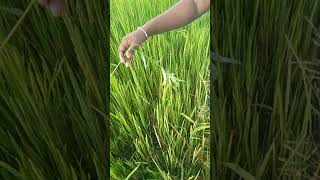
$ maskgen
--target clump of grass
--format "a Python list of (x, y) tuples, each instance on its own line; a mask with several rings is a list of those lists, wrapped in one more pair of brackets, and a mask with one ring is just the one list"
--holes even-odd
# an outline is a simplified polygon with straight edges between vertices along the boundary
[(320, 164), (310, 163), (315, 160), (317, 152), (312, 136), (311, 126), (316, 107), (313, 101), (315, 97), (313, 92), (315, 88), (310, 70), (317, 73), (320, 71), (308, 65), (318, 63), (319, 49), (314, 48), (313, 40), (315, 32), (310, 23), (319, 25), (320, 5), (319, 1), (314, 0), (308, 1), (295, 1), (291, 0), (279, 1), (272, 0), (228, 1), (214, 1), (212, 12), (212, 50), (220, 56), (239, 60), (241, 64), (214, 62), (215, 80), (212, 86), (211, 101), (212, 121), (211, 145), (212, 153), (211, 160), (212, 176), (219, 179), (232, 179), (241, 177), (245, 179), (302, 179), (320, 176), (315, 171)]
[[(109, 179), (108, 173), (106, 169), (107, 161), (107, 122), (106, 118), (108, 105), (106, 89), (107, 89), (107, 61), (108, 53), (107, 38), (108, 30), (107, 26), (106, 1), (90, 1), (86, 2), (68, 1), (68, 15), (62, 18), (53, 18), (49, 12), (35, 4), (30, 9), (26, 16), (4, 47), (0, 49), (0, 136), (1, 140), (0, 149), (0, 179)], [(31, 1), (17, 1), (5, 0), (0, 2), (0, 7), (8, 11), (0, 11), (0, 25), (1, 43), (5, 40), (24, 10)]]
[[(209, 41), (209, 15), (206, 15), (190, 26), (152, 38), (137, 51), (133, 64), (135, 68), (130, 68), (120, 65), (111, 76), (111, 164), (111, 174), (114, 179), (124, 179), (129, 176), (133, 179), (145, 179), (149, 178), (158, 179), (205, 179), (209, 177), (209, 114), (208, 103), (209, 99), (208, 94)], [(175, 3), (175, 1), (169, 0), (156, 2), (120, 0), (111, 2), (111, 57), (112, 71), (119, 62), (117, 49), (122, 37), (151, 18), (157, 15)], [(153, 3), (157, 4), (157, 8), (153, 7)]]

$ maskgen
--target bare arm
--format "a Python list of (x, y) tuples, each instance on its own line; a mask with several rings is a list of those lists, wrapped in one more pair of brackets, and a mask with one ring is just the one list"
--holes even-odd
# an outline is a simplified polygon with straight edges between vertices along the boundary
[(165, 32), (182, 27), (192, 22), (199, 17), (209, 10), (210, 1), (208, 0), (181, 0), (176, 4), (166, 11), (160, 15), (147, 22), (143, 27), (145, 29), (149, 36), (151, 36)]
[[(182, 27), (192, 22), (209, 10), (210, 4), (210, 0), (181, 0), (169, 9), (163, 13), (147, 22), (146, 24), (141, 27), (147, 33), (148, 37), (152, 36)], [(145, 34), (142, 30), (138, 29), (125, 36), (122, 40), (119, 46), (119, 55), (122, 63), (127, 64), (133, 58), (134, 52), (135, 47), (139, 46), (144, 43), (147, 39)]]

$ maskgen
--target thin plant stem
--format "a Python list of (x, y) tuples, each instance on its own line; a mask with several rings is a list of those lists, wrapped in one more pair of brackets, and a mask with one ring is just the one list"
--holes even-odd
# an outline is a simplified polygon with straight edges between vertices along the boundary
[(13, 35), (16, 31), (19, 26), (22, 22), (30, 10), (33, 5), (36, 1), (37, 0), (32, 0), (29, 4), (28, 6), (24, 12), (15, 25), (9, 33), (7, 37), (5, 39), (1, 44), (0, 50), (3, 49)]

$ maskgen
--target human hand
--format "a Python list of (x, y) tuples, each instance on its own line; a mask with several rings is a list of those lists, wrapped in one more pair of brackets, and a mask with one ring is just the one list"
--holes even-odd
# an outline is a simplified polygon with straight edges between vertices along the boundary
[(141, 45), (147, 40), (147, 38), (145, 34), (141, 29), (137, 29), (137, 30), (130, 33), (123, 38), (119, 46), (118, 52), (122, 63), (126, 64), (128, 67), (130, 64), (130, 62), (134, 56), (134, 50), (138, 48)]
[(64, 14), (65, 6), (65, 0), (38, 0), (39, 4), (45, 7), (49, 8), (54, 16), (60, 16)]

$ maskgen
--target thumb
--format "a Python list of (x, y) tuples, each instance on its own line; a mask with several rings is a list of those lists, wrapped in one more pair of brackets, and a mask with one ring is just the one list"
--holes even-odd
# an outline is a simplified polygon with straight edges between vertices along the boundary
[(132, 43), (126, 52), (126, 54), (124, 54), (128, 57), (127, 58), (131, 59), (134, 55), (134, 50), (135, 50), (140, 46), (138, 44), (134, 43)]

